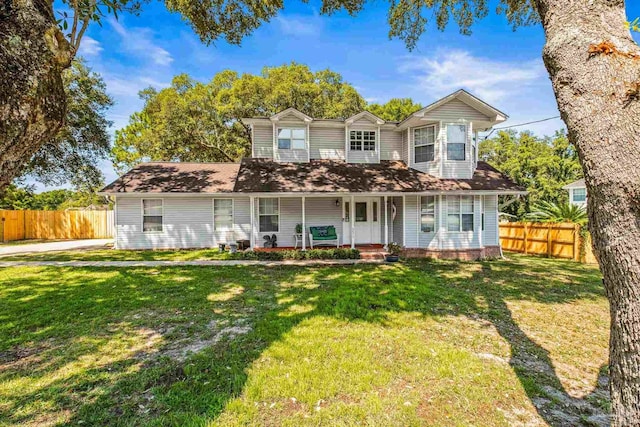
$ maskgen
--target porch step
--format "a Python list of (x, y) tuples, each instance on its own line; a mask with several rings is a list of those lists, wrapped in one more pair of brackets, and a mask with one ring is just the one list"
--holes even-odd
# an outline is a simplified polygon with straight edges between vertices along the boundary
[(375, 260), (384, 259), (385, 257), (388, 253), (381, 250), (374, 251), (370, 250), (366, 251), (361, 251), (360, 254), (361, 259)]

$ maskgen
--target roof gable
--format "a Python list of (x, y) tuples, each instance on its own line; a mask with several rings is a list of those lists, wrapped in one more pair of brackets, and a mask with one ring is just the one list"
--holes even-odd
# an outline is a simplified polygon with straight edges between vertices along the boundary
[(435, 110), (439, 109), (449, 104), (457, 104), (467, 107), (480, 117), (486, 117), (486, 120), (495, 123), (499, 123), (504, 121), (509, 117), (504, 113), (490, 105), (463, 89), (457, 91), (440, 99), (405, 118), (399, 125), (399, 128), (408, 121), (415, 118), (421, 119), (428, 118), (434, 114)]
[(309, 122), (313, 121), (313, 118), (292, 107), (291, 107), (282, 111), (271, 116), (270, 119), (272, 121), (278, 121), (283, 119), (289, 116), (293, 116), (305, 122)]
[(359, 120), (363, 119), (375, 124), (380, 125), (384, 124), (386, 122), (379, 117), (368, 111), (363, 111), (356, 114), (346, 119), (345, 123), (349, 125), (354, 123)]

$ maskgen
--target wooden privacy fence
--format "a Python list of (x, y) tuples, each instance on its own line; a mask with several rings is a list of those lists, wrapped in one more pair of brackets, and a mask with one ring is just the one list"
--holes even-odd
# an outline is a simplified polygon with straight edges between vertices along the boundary
[(43, 211), (21, 210), (0, 210), (0, 242), (30, 239), (42, 239), (46, 240), (61, 239), (77, 239), (110, 238), (114, 236), (114, 218), (113, 211)]
[(572, 259), (580, 262), (595, 263), (595, 258), (591, 249), (591, 242), (589, 236), (585, 239), (581, 237), (580, 225), (569, 223), (530, 223), (513, 222), (509, 223), (500, 223), (499, 228), (502, 250), (531, 254), (545, 255), (549, 257)]

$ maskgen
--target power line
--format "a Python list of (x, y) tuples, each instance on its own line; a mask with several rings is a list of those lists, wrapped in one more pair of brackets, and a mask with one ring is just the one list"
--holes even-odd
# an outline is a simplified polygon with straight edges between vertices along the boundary
[(485, 141), (494, 131), (498, 130), (501, 130), (513, 128), (527, 125), (532, 124), (539, 123), (543, 122), (560, 118), (559, 114), (558, 116), (555, 116), (539, 120), (532, 121), (509, 126), (501, 127), (497, 128), (493, 128), (489, 134), (484, 137)]

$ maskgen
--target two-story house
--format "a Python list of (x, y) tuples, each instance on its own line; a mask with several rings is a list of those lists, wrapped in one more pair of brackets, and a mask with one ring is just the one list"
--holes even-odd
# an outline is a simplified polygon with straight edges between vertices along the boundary
[(252, 156), (237, 163), (180, 163), (158, 162), (140, 164), (105, 188), (101, 193), (115, 198), (116, 247), (121, 249), (198, 248), (244, 240), (253, 248), (262, 247), (265, 236), (276, 236), (279, 247), (309, 248), (310, 243), (309, 228), (317, 226), (334, 226), (339, 240), (330, 243), (350, 247), (360, 245), (398, 243), (412, 256), (448, 256), (475, 258), (499, 254), (498, 219), (498, 195), (525, 194), (524, 190), (489, 165), (477, 160), (478, 133), (506, 120), (505, 114), (462, 89), (396, 122), (385, 121), (366, 111), (345, 119), (326, 119), (310, 117), (292, 107), (269, 117), (246, 118), (242, 121), (252, 127)]

